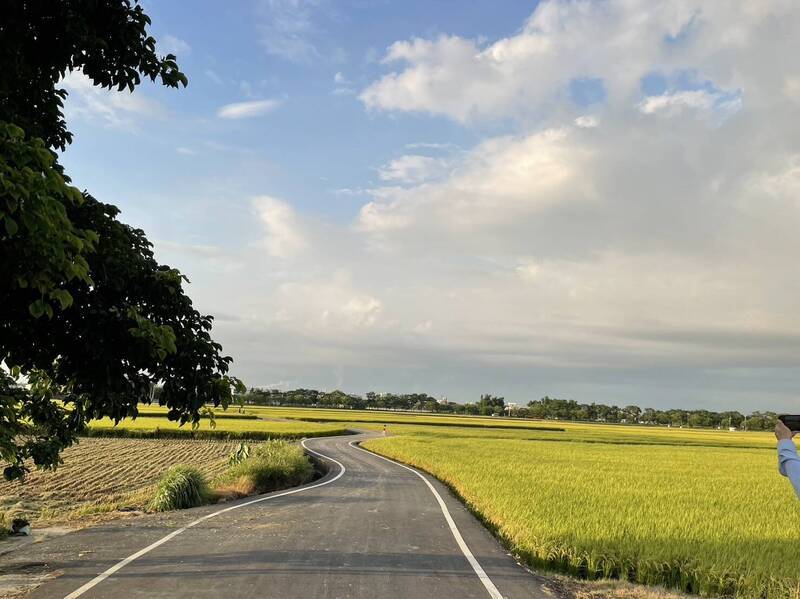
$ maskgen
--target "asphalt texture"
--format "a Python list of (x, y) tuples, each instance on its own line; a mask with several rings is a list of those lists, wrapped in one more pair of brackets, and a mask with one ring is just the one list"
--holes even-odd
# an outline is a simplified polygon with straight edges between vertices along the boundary
[[(270, 498), (204, 520), (130, 562), (80, 595), (81, 599), (166, 598), (293, 598), (304, 599), (389, 598), (484, 599), (492, 596), (458, 544), (434, 494), (415, 473), (348, 444), (364, 435), (307, 440), (307, 447), (340, 462), (347, 471), (327, 485), (342, 469), (331, 462), (326, 476), (290, 495), (269, 494)], [(1, 564), (7, 567), (42, 566), (51, 577), (29, 595), (31, 599), (65, 598), (115, 564), (203, 516), (253, 499), (233, 503), (116, 521), (27, 546)], [(440, 495), (468, 549), (502, 597), (510, 599), (553, 597), (544, 580), (521, 567), (442, 484), (425, 474)]]

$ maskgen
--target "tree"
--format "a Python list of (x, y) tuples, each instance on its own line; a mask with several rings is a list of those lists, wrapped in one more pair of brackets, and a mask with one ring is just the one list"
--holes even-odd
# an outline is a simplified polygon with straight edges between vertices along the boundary
[(484, 415), (502, 414), (505, 408), (505, 402), (503, 397), (497, 397), (490, 394), (482, 394), (477, 405), (477, 410), (479, 414)]
[(132, 92), (143, 76), (171, 87), (188, 84), (187, 78), (179, 69), (174, 55), (159, 57), (156, 53), (156, 40), (146, 32), (151, 20), (135, 0), (83, 0), (49, 0), (45, 2), (32, 2), (28, 0), (6, 0), (0, 11), (0, 120), (11, 122), (22, 128), (30, 138), (42, 138), (48, 147), (64, 149), (72, 140), (72, 134), (67, 130), (62, 110), (67, 91), (56, 86), (68, 71), (80, 70), (96, 85), (106, 88), (128, 89)]
[(641, 416), (641, 419), (644, 423), (651, 424), (655, 423), (657, 420), (657, 411), (652, 408), (645, 408)]
[(627, 422), (635, 423), (639, 421), (642, 411), (638, 406), (632, 405), (627, 405), (622, 411), (625, 418)]
[(51, 148), (63, 148), (72, 140), (61, 110), (66, 91), (56, 86), (67, 72), (79, 69), (97, 85), (133, 91), (143, 76), (171, 87), (188, 84), (172, 56), (157, 57), (154, 39), (145, 31), (151, 20), (133, 0), (54, 0), (44, 3), (10, 0), (4, 4), (0, 18), (0, 362), (7, 370), (0, 369), (0, 451), (6, 479), (24, 476), (29, 458), (37, 467), (52, 468), (58, 464), (61, 450), (72, 443), (90, 419), (107, 416), (116, 420), (137, 415), (137, 402), (150, 400), (150, 388), (160, 383), (159, 404), (169, 406), (169, 419), (197, 423), (205, 403), (227, 406), (234, 391), (245, 390), (239, 381), (227, 374), (231, 359), (221, 355), (221, 347), (209, 337), (213, 319), (196, 311), (182, 288), (186, 279), (178, 271), (157, 263), (145, 234), (116, 220), (119, 210), (71, 187)]

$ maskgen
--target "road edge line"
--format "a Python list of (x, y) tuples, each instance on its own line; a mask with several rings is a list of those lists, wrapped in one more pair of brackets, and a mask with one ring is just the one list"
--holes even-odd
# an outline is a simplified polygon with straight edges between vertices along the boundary
[(339, 466), (340, 470), (333, 478), (322, 482), (307, 486), (300, 487), (248, 501), (221, 509), (197, 519), (183, 527), (173, 531), (150, 545), (125, 558), (101, 573), (71, 593), (65, 596), (64, 599), (76, 599), (119, 570), (142, 556), (196, 525), (224, 513), (271, 499), (281, 497), (324, 486), (333, 483), (344, 475), (346, 468), (342, 463), (330, 457), (311, 449), (305, 444), (306, 439), (301, 441), (301, 446), (307, 451), (317, 456), (330, 461)]
[(423, 480), (435, 497), (443, 514), (452, 534), (461, 550), (492, 599), (505, 599), (478, 561), (472, 553), (462, 536), (449, 511), (443, 499), (439, 493), (431, 483), (423, 474), (411, 467), (368, 450), (362, 447), (356, 441), (352, 441), (347, 445), (401, 467), (413, 473)]

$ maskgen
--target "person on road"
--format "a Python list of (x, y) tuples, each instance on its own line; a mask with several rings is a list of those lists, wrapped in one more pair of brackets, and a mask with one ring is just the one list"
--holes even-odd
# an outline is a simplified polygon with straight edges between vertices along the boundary
[(789, 478), (799, 499), (800, 497), (800, 456), (798, 456), (796, 447), (792, 439), (795, 433), (790, 430), (783, 422), (778, 421), (775, 430), (775, 434), (778, 441), (777, 447), (778, 451), (779, 470), (780, 474)]
[(385, 436), (387, 433), (387, 425), (384, 424), (383, 427), (383, 435)]

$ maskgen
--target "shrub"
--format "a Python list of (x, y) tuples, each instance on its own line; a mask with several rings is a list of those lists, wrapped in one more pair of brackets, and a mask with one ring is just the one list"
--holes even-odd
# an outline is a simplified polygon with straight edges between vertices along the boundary
[(168, 469), (157, 485), (156, 491), (149, 508), (154, 511), (165, 511), (195, 507), (206, 503), (211, 496), (204, 475), (197, 469), (189, 466), (177, 465)]
[(234, 490), (239, 494), (264, 493), (304, 483), (313, 477), (313, 466), (300, 447), (279, 440), (263, 443), (251, 451), (249, 457), (232, 466), (222, 478), (222, 487)]

